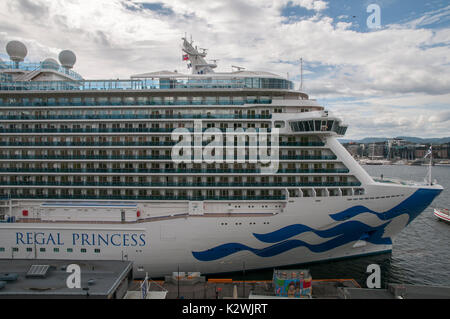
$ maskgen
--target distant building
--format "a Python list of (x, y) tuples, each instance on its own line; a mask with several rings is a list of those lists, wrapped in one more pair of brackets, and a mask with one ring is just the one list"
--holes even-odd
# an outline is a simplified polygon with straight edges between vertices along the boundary
[(349, 143), (344, 145), (350, 154), (355, 158), (360, 157), (362, 153), (362, 149), (360, 145), (355, 143)]
[[(395, 159), (413, 160), (418, 159), (423, 159), (430, 146), (429, 144), (416, 144), (403, 139), (395, 138), (383, 142), (379, 142), (363, 144), (359, 144), (354, 142), (347, 143), (343, 145), (353, 157), (357, 158), (361, 157)], [(444, 143), (446, 144), (433, 145), (433, 158), (438, 159), (450, 159), (450, 143)]]
[(370, 158), (384, 158), (386, 154), (385, 152), (386, 148), (386, 142), (377, 142), (375, 143), (370, 143), (366, 149), (366, 153), (365, 155)]

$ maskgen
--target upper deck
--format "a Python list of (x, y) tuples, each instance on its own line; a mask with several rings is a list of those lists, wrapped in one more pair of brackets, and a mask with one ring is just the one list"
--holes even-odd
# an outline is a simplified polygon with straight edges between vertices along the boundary
[(153, 78), (122, 80), (91, 80), (67, 81), (0, 81), (0, 91), (104, 91), (127, 90), (135, 91), (154, 90), (183, 90), (198, 89), (202, 90), (206, 89), (210, 90), (219, 89), (260, 89), (293, 90), (293, 83), (287, 80), (275, 78), (246, 77), (240, 78), (233, 77), (216, 79), (212, 77), (197, 78), (187, 77), (167, 78)]
[[(213, 64), (208, 64), (204, 59), (207, 53), (198, 51), (197, 47), (192, 47), (192, 40), (189, 44), (184, 38), (183, 51), (187, 54), (182, 58), (188, 62), (188, 68), (192, 68), (193, 74), (185, 74), (174, 71), (162, 71), (146, 73), (131, 76), (130, 79), (121, 79), (89, 80), (84, 79), (77, 73), (71, 70), (76, 59), (73, 53), (69, 54), (70, 61), (66, 62), (67, 58), (60, 59), (61, 65), (55, 60), (50, 58), (38, 63), (22, 62), (26, 52), (24, 44), (16, 43), (18, 52), (9, 52), (12, 61), (5, 62), (0, 60), (0, 95), (23, 92), (61, 92), (80, 91), (84, 92), (147, 91), (151, 92), (166, 91), (191, 91), (196, 92), (204, 90), (213, 91), (242, 90), (283, 90), (291, 91), (295, 89), (292, 81), (269, 72), (240, 70), (233, 72), (216, 73), (211, 70), (217, 66)], [(306, 94), (299, 93), (303, 98), (307, 98)], [(19, 59), (15, 56), (22, 53)]]

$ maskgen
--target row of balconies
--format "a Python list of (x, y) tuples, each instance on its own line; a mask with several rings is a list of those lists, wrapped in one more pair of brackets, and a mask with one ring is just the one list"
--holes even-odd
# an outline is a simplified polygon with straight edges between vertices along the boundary
[[(23, 155), (19, 154), (15, 155), (11, 154), (7, 155), (0, 154), (0, 159), (23, 160), (144, 160), (167, 161), (173, 161), (173, 157), (170, 155), (138, 155), (134, 154), (124, 155), (64, 155)], [(319, 156), (285, 155), (279, 155), (277, 160), (286, 161), (286, 160), (293, 161), (318, 160), (334, 160), (338, 159), (335, 155)], [(230, 160), (236, 161), (241, 160), (250, 161), (250, 157), (248, 154), (244, 157), (235, 156)], [(207, 157), (203, 155), (203, 161), (216, 161), (216, 157)], [(194, 161), (195, 157), (191, 156), (190, 158), (183, 158), (184, 161)], [(226, 157), (227, 161), (231, 158)], [(271, 158), (271, 160), (275, 160), (275, 158)]]
[(273, 196), (269, 195), (259, 196), (214, 196), (216, 195), (208, 196), (196, 196), (180, 195), (176, 196), (172, 195), (157, 196), (147, 195), (142, 196), (136, 195), (74, 195), (70, 194), (66, 195), (54, 194), (55, 195), (45, 194), (33, 194), (35, 193), (23, 194), (18, 193), (16, 194), (8, 194), (0, 195), (4, 199), (36, 199), (43, 200), (41, 199), (70, 200), (147, 200), (170, 201), (199, 201), (212, 200), (241, 201), (259, 200), (264, 201), (275, 201), (286, 200), (286, 196)]
[[(138, 133), (172, 133), (177, 127), (167, 127), (163, 128), (159, 127), (134, 127), (133, 128), (131, 124), (127, 127), (106, 127), (96, 128), (90, 127), (56, 128), (10, 128), (6, 128), (0, 127), (0, 133), (69, 133)], [(271, 132), (271, 128), (267, 128), (251, 127), (257, 132)], [(189, 132), (200, 132), (200, 129), (195, 129), (195, 131), (193, 127), (178, 127), (180, 129), (186, 130)], [(225, 134), (226, 132), (226, 128), (217, 128)], [(201, 132), (204, 132), (210, 128), (201, 128)]]
[[(157, 169), (22, 169), (0, 168), (0, 173), (40, 173), (44, 174), (49, 173), (75, 173), (103, 174), (106, 173), (114, 174), (118, 173), (129, 174), (136, 174), (260, 174), (261, 170), (257, 168), (255, 169), (208, 169), (194, 169), (190, 168), (182, 169), (165, 168)], [(345, 168), (329, 169), (298, 169), (279, 168), (276, 174), (348, 174), (349, 170)]]
[(37, 107), (48, 106), (54, 107), (63, 106), (73, 107), (86, 106), (161, 106), (184, 105), (222, 105), (226, 106), (250, 104), (271, 104), (273, 100), (269, 97), (235, 97), (231, 98), (211, 97), (187, 97), (183, 99), (170, 97), (162, 98), (155, 97), (145, 98), (122, 97), (100, 98), (86, 98), (73, 98), (69, 100), (69, 98), (55, 99), (56, 98), (44, 99), (39, 98), (27, 99), (0, 99), (0, 107), (3, 106), (33, 106)]
[(257, 188), (275, 187), (279, 188), (294, 187), (346, 187), (359, 186), (362, 184), (358, 182), (316, 182), (294, 183), (217, 183), (141, 183), (135, 182), (115, 183), (85, 182), (79, 183), (73, 182), (69, 183), (57, 182), (26, 182), (22, 181), (14, 182), (0, 181), (0, 187), (9, 186), (18, 186), (22, 188), (33, 186), (58, 187), (94, 187), (98, 188), (111, 187), (128, 187), (126, 188), (135, 187), (177, 187), (190, 188), (195, 187), (208, 188), (212, 187), (225, 188), (235, 187), (242, 188), (252, 187)]
[(73, 120), (81, 120), (124, 119), (271, 119), (273, 115), (269, 114), (223, 114), (211, 113), (203, 114), (183, 114), (179, 113), (177, 114), (100, 114), (84, 115), (80, 114), (66, 115), (41, 115), (37, 116), (20, 114), (14, 115), (0, 115), (0, 120)]
[[(100, 142), (102, 141), (90, 142), (67, 141), (61, 142), (16, 142), (2, 141), (0, 143), (0, 147), (28, 147), (26, 146), (35, 147), (62, 147), (66, 146), (83, 147), (99, 147), (112, 146), (116, 147), (131, 146), (157, 146), (161, 147), (168, 146), (170, 147), (175, 145), (179, 142), (173, 141), (163, 141), (159, 142), (141, 141), (114, 141)], [(288, 146), (292, 147), (299, 146), (316, 146), (320, 147), (326, 145), (322, 142), (279, 142), (277, 146)], [(249, 142), (247, 142), (240, 145), (235, 142), (234, 146), (239, 147), (245, 146), (249, 146)], [(208, 145), (211, 141), (203, 141), (202, 146)], [(270, 146), (272, 145), (269, 140), (266, 146)], [(194, 141), (190, 144), (194, 147)], [(259, 146), (259, 143), (256, 144)]]

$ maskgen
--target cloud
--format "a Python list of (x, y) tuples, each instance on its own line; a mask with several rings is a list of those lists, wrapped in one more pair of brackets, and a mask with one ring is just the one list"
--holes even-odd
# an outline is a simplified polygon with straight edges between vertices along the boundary
[[(42, 60), (48, 57), (56, 58), (60, 50), (71, 49), (78, 55), (75, 70), (88, 79), (128, 78), (133, 74), (166, 69), (187, 72), (186, 64), (181, 61), (181, 38), (186, 33), (193, 35), (194, 45), (209, 48), (208, 59), (219, 58), (219, 71), (231, 71), (231, 65), (239, 65), (251, 70), (268, 71), (282, 75), (289, 74), (299, 87), (300, 73), (298, 63), (300, 57), (304, 58), (304, 87), (312, 98), (317, 98), (332, 109), (340, 112), (351, 125), (349, 133), (368, 135), (376, 133), (376, 127), (389, 127), (400, 132), (422, 126), (424, 134), (435, 134), (435, 127), (430, 125), (449, 103), (450, 83), (450, 28), (432, 29), (432, 24), (446, 19), (449, 7), (425, 13), (422, 19), (390, 25), (373, 32), (359, 32), (351, 23), (343, 21), (344, 16), (326, 16), (328, 2), (308, 0), (226, 0), (172, 0), (162, 1), (100, 0), (7, 0), (0, 2), (0, 49), (10, 40), (17, 39), (27, 44), (30, 60)], [(287, 6), (298, 6), (310, 11), (309, 15), (286, 21), (281, 12)], [(429, 113), (430, 105), (437, 111), (434, 115)], [(371, 125), (361, 126), (362, 118)], [(417, 105), (416, 109), (411, 113), (410, 105)], [(345, 96), (346, 104), (340, 105)]]
[(303, 7), (309, 10), (320, 11), (324, 10), (328, 8), (328, 3), (324, 1), (318, 0), (291, 0), (293, 1), (289, 1), (293, 6), (297, 5), (298, 6)]
[(415, 28), (419, 27), (428, 26), (439, 22), (440, 23), (450, 20), (450, 5), (447, 6), (436, 10), (433, 10), (425, 13), (420, 17), (408, 22), (407, 23), (408, 26)]

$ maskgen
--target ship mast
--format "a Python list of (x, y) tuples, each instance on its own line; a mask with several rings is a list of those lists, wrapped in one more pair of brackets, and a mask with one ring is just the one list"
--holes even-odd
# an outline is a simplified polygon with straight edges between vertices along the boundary
[[(189, 60), (192, 68), (192, 74), (203, 74), (214, 73), (213, 69), (217, 67), (217, 63), (208, 63), (205, 59), (207, 53), (207, 49), (198, 48), (193, 46), (193, 41), (187, 41), (186, 37), (182, 37), (183, 43), (182, 51), (186, 54), (183, 56), (183, 60)], [(203, 52), (199, 52), (200, 49)]]
[(429, 185), (432, 185), (432, 166), (433, 162), (432, 145), (430, 145), (430, 151), (431, 151), (430, 155), (430, 159), (428, 173), (428, 179)]

